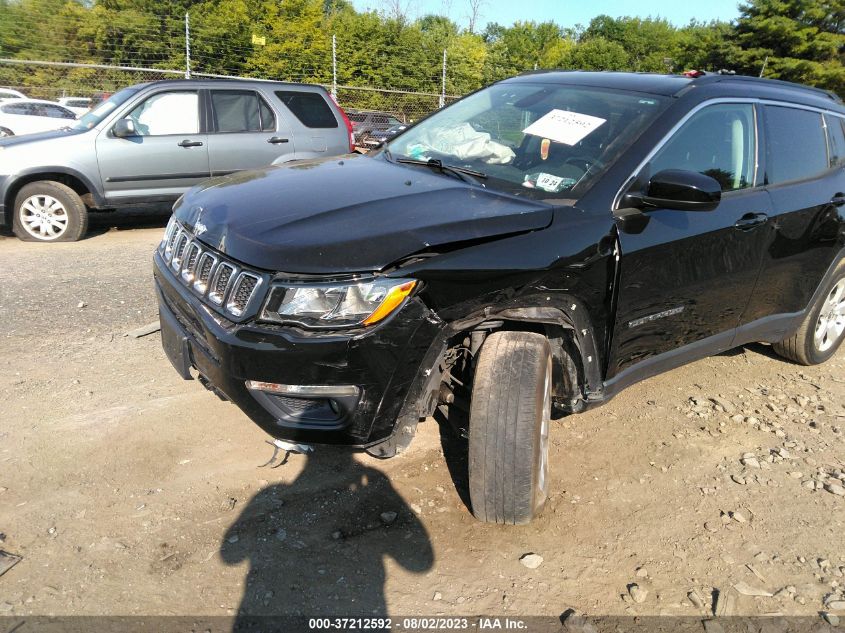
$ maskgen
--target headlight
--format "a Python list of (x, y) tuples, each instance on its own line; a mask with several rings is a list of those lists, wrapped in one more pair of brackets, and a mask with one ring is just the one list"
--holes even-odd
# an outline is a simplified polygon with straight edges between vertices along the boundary
[(380, 279), (352, 284), (298, 285), (273, 285), (261, 314), (261, 320), (279, 323), (293, 323), (316, 328), (333, 328), (375, 324), (385, 318), (400, 306), (415, 288), (417, 281), (403, 279)]

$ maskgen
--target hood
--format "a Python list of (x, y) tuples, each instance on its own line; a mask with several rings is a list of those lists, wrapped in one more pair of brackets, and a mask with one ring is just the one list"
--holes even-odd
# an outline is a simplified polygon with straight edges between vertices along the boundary
[(68, 130), (57, 130), (27, 134), (17, 136), (3, 137), (0, 141), (0, 147), (7, 148), (18, 145), (41, 141), (50, 140), (57, 138), (63, 138), (85, 133), (90, 130), (77, 130), (72, 129)]
[(189, 191), (177, 206), (175, 216), (198, 234), (200, 240), (236, 260), (261, 269), (293, 273), (324, 274), (378, 271), (409, 255), (457, 243), (483, 240), (545, 228), (551, 223), (553, 211), (549, 205), (504, 194), (468, 184), (450, 176), (434, 173), (428, 168), (394, 164), (380, 158), (352, 155), (304, 162), (240, 173), (209, 181)]

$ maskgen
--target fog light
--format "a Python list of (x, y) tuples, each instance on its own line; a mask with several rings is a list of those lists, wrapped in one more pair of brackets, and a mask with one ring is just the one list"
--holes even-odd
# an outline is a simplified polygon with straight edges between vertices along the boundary
[[(348, 397), (357, 397), (360, 392), (359, 387), (352, 385), (289, 385), (259, 381), (247, 380), (246, 387), (251, 390), (286, 395), (294, 395), (306, 397), (335, 397), (339, 398)], [(332, 408), (336, 407), (337, 403), (331, 403)]]

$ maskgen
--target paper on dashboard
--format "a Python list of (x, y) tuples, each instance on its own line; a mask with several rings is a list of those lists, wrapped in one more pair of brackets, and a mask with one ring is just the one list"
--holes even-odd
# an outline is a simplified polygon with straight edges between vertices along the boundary
[(606, 119), (580, 113), (554, 109), (524, 129), (524, 133), (545, 138), (568, 145), (574, 145), (582, 140), (592, 132), (605, 123)]

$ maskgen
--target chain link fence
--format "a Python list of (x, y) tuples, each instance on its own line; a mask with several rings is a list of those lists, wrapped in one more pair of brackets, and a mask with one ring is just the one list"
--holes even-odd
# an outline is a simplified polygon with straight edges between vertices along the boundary
[[(169, 69), (160, 69), (34, 60), (22, 60), (2, 58), (0, 62), (0, 85), (20, 91), (30, 97), (54, 101), (62, 97), (87, 97), (96, 102), (126, 86), (139, 83), (163, 80), (184, 78), (184, 71)], [(456, 100), (459, 96), (432, 93), (338, 85), (336, 91), (336, 100), (346, 110), (376, 111), (387, 113), (406, 123), (412, 123), (427, 115), (440, 107)], [(209, 78), (255, 79), (248, 77), (240, 77), (194, 72), (191, 76), (198, 79)], [(319, 84), (331, 91), (333, 86), (325, 84)]]
[(332, 92), (343, 109), (385, 112), (404, 122), (414, 122), (457, 98), (453, 93), (472, 89), (452, 80), (445, 42), (362, 41), (342, 28), (338, 31), (327, 23), (306, 37), (281, 17), (270, 27), (220, 21), (222, 17), (197, 6), (187, 15), (157, 15), (131, 11), (115, 11), (100, 3), (67, 4), (56, 16), (47, 16), (0, 1), (0, 85), (15, 89), (31, 97), (52, 100), (67, 96), (89, 97), (96, 101), (128, 85), (165, 79), (218, 77), (289, 81), (322, 85)]

